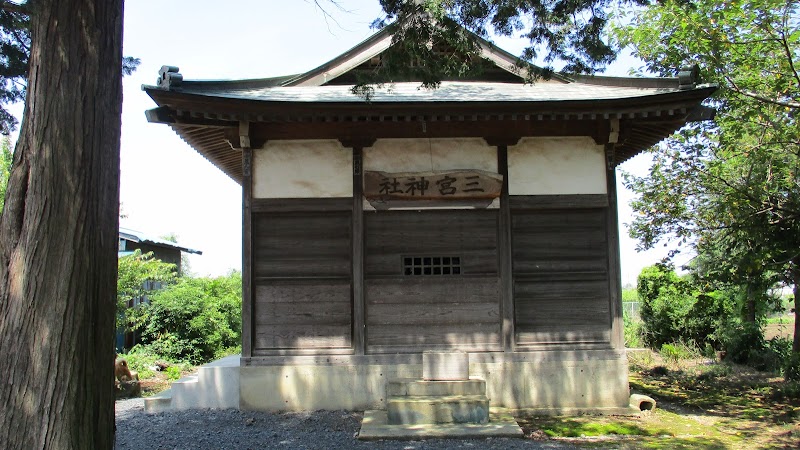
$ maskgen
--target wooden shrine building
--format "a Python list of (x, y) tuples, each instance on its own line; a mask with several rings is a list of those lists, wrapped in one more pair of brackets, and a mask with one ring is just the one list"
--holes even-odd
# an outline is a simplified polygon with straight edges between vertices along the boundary
[(711, 117), (701, 103), (716, 87), (698, 84), (691, 71), (676, 78), (555, 77), (529, 85), (514, 70), (516, 57), (484, 41), (482, 54), (493, 66), (481, 78), (444, 81), (437, 90), (420, 89), (418, 82), (399, 82), (376, 87), (370, 101), (350, 93), (356, 71), (370, 69), (391, 44), (391, 35), (384, 30), (337, 58), (307, 73), (279, 78), (233, 81), (187, 81), (174, 67), (164, 66), (157, 85), (143, 87), (159, 107), (146, 112), (150, 121), (165, 124), (243, 187), (243, 341), (239, 378), (240, 408), (272, 410), (377, 408), (384, 404), (386, 380), (420, 376), (423, 350), (457, 350), (469, 352), (470, 372), (486, 379), (492, 406), (558, 411), (612, 409), (628, 405), (627, 361), (623, 342), (615, 167), (671, 134), (687, 122)]

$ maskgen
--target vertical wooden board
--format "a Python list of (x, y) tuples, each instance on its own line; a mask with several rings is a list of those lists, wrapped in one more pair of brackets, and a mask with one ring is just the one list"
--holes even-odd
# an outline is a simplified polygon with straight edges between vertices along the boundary
[(352, 332), (354, 344), (354, 351), (356, 355), (365, 355), (365, 330), (366, 326), (365, 317), (364, 276), (364, 235), (363, 192), (362, 147), (353, 147), (353, 196), (352, 219), (352, 298), (353, 328)]
[[(612, 343), (615, 348), (624, 349), (623, 324), (620, 257), (617, 197), (615, 169), (613, 168), (607, 173), (607, 189), (609, 200), (609, 207), (606, 212), (608, 240), (609, 303), (612, 327), (611, 332)], [(613, 151), (613, 147), (607, 150)]]
[(500, 201), (500, 206), (498, 222), (498, 263), (500, 279), (501, 302), (502, 340), (504, 351), (509, 352), (513, 351), (515, 346), (513, 337), (515, 332), (515, 310), (513, 286), (513, 242), (511, 229), (512, 225), (510, 203), (508, 172), (508, 150), (507, 145), (501, 145), (497, 147), (498, 168), (503, 180)]
[(251, 357), (254, 336), (253, 323), (253, 297), (252, 293), (253, 285), (253, 257), (252, 210), (252, 151), (249, 147), (242, 150), (242, 159), (243, 177), (242, 181), (243, 229), (242, 239), (243, 247), (242, 276), (242, 357)]

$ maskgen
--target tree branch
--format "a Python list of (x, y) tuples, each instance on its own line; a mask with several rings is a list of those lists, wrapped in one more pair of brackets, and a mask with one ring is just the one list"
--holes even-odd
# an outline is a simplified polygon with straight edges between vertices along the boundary
[(787, 57), (790, 68), (794, 75), (795, 80), (798, 82), (798, 86), (800, 86), (800, 77), (794, 65), (793, 58), (793, 54), (791, 50), (788, 45), (786, 38), (785, 30), (788, 25), (789, 7), (787, 2), (787, 5), (784, 9), (782, 28), (780, 34), (781, 37), (780, 42)]
[(5, 0), (0, 0), (0, 10), (8, 11), (9, 12), (24, 15), (30, 15), (30, 9), (26, 3), (22, 4), (13, 3), (9, 1)]
[(756, 93), (739, 88), (733, 80), (729, 76), (725, 75), (724, 78), (729, 84), (730, 89), (741, 95), (752, 98), (764, 103), (796, 109), (800, 109), (800, 102), (788, 101), (783, 101), (766, 97)]

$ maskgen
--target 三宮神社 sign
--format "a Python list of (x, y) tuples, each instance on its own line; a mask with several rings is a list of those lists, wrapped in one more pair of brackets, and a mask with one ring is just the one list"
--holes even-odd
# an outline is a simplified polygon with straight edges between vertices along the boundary
[(496, 173), (478, 170), (455, 170), (447, 171), (392, 173), (375, 171), (365, 171), (364, 176), (364, 196), (370, 200), (444, 200), (493, 199), (499, 197), (502, 187), (502, 176)]

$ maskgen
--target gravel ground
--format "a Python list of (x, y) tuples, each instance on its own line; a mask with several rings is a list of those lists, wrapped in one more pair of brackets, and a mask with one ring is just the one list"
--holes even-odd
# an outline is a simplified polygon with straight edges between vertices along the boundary
[(116, 401), (116, 441), (115, 450), (232, 449), (256, 449), (275, 448), (298, 449), (349, 449), (353, 448), (376, 449), (444, 449), (467, 448), (484, 449), (488, 448), (509, 449), (575, 449), (576, 447), (552, 441), (536, 441), (528, 439), (434, 440), (406, 441), (358, 441), (355, 437), (360, 427), (362, 415), (358, 412), (338, 411), (319, 411), (307, 413), (269, 413), (233, 410), (210, 409), (149, 414), (144, 413), (142, 398)]

